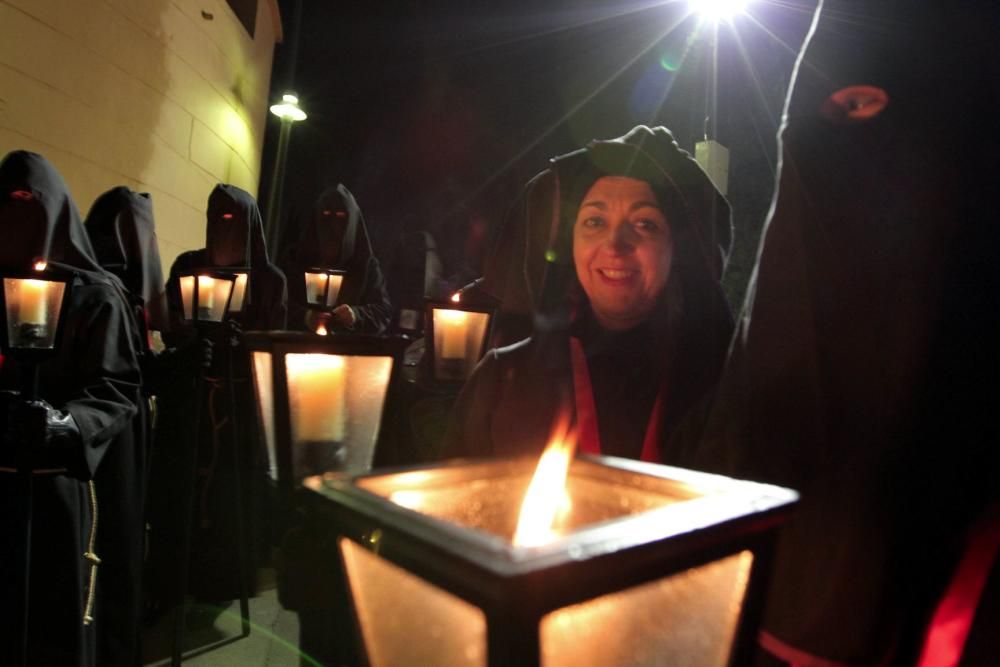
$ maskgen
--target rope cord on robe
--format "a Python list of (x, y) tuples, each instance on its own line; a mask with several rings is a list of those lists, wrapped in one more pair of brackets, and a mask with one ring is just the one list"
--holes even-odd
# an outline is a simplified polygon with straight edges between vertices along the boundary
[(101, 560), (94, 551), (95, 547), (98, 524), (98, 506), (95, 483), (91, 479), (88, 483), (88, 487), (92, 518), (87, 550), (83, 556), (90, 564), (89, 580), (83, 617), (83, 625), (90, 625), (94, 619), (92, 615), (96, 592), (97, 570)]

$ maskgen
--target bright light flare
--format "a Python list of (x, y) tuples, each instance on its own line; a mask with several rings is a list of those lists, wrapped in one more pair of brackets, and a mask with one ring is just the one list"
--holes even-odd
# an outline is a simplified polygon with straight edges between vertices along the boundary
[(560, 418), (540, 459), (523, 501), (516, 531), (512, 542), (519, 546), (537, 546), (550, 541), (554, 538), (553, 525), (560, 511), (567, 511), (569, 503), (565, 487), (569, 465), (574, 455), (576, 443), (576, 433), (570, 430), (569, 414), (564, 414)]
[(455, 292), (451, 297), (451, 301), (457, 303), (461, 302), (461, 296), (459, 292)]
[(699, 15), (708, 20), (717, 21), (729, 20), (739, 14), (743, 14), (750, 0), (689, 0), (689, 7), (690, 11)]
[(328, 330), (324, 323), (319, 322), (316, 328), (315, 333), (320, 336), (324, 336), (328, 335)]
[(41, 260), (37, 260), (33, 265), (33, 267), (36, 272), (41, 272), (46, 270), (47, 266), (47, 262)]

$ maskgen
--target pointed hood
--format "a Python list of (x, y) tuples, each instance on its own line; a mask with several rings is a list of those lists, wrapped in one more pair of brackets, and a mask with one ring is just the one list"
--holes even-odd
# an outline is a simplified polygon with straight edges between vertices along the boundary
[(5, 241), (0, 246), (0, 269), (12, 271), (28, 271), (35, 261), (41, 260), (53, 264), (61, 264), (87, 276), (92, 282), (115, 282), (99, 265), (66, 183), (50, 162), (40, 155), (26, 151), (15, 151), (8, 154), (0, 164), (0, 225)]
[(119, 186), (104, 193), (96, 199), (87, 215), (85, 227), (101, 266), (119, 277), (130, 292), (142, 298), (149, 317), (150, 329), (163, 330), (167, 325), (164, 278), (158, 248), (151, 199), (149, 193), (137, 193), (125, 186)]

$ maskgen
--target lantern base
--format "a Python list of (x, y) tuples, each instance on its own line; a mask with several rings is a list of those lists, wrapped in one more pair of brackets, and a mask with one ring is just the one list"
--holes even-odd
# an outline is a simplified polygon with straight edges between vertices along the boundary
[(18, 324), (12, 337), (12, 344), (14, 347), (27, 348), (51, 348), (51, 343), (47, 325), (39, 323), (33, 323), (23, 322)]

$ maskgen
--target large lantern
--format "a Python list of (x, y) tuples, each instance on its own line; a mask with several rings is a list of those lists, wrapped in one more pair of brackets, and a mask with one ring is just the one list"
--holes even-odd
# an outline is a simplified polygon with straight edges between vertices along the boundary
[(331, 310), (337, 305), (340, 291), (345, 275), (345, 271), (317, 268), (312, 268), (304, 271), (306, 302), (308, 308), (318, 310)]
[(410, 340), (400, 337), (337, 336), (319, 337), (299, 332), (249, 332), (245, 337), (252, 361), (259, 420), (269, 456), (270, 476), (286, 489), (296, 486), (304, 477), (332, 472), (360, 473), (370, 469), (375, 454), (390, 386), (400, 369), (403, 350)]
[(448, 301), (428, 301), (425, 321), (427, 329), (425, 348), (434, 383), (447, 385), (464, 383), (486, 351), (495, 310), (495, 302), (482, 298), (477, 299), (457, 291)]
[(183, 275), (179, 278), (184, 320), (196, 323), (220, 323), (224, 321), (229, 312), (231, 299), (235, 290), (237, 279), (233, 274), (216, 271), (201, 271), (190, 275)]
[(535, 461), (459, 462), (354, 478), (316, 478), (308, 484), (321, 517), (336, 533), (367, 663), (373, 667), (404, 664), (480, 667), (495, 666), (725, 665), (746, 664), (753, 649), (776, 529), (786, 518), (797, 494), (785, 489), (637, 461), (585, 456), (571, 463), (561, 507), (561, 528), (549, 539), (527, 547), (512, 540), (521, 504), (532, 477)]
[(40, 359), (52, 354), (57, 346), (62, 327), (62, 312), (70, 292), (69, 284), (71, 277), (52, 269), (45, 262), (37, 262), (32, 273), (4, 276), (2, 295), (6, 323), (0, 335), (4, 355), (25, 359)]

